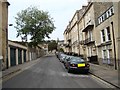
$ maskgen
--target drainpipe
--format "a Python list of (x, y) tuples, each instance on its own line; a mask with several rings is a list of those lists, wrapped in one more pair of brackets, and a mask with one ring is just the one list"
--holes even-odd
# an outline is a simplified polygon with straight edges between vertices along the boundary
[(116, 55), (116, 51), (115, 40), (114, 29), (113, 22), (111, 22), (112, 28), (113, 40), (114, 53), (115, 65), (115, 70), (117, 70), (117, 66)]
[(80, 40), (79, 29), (79, 22), (78, 24), (79, 20), (79, 10), (77, 13), (78, 21), (77, 19), (77, 24), (78, 36), (78, 54), (80, 57), (80, 42), (79, 44)]

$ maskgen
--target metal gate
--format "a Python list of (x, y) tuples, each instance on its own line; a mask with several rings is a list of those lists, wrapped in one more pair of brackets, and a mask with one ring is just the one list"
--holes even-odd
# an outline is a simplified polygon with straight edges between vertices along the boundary
[(16, 49), (14, 48), (10, 48), (10, 63), (11, 61), (10, 65), (12, 66), (15, 66), (16, 64)]
[(18, 49), (18, 64), (22, 64), (22, 49)]

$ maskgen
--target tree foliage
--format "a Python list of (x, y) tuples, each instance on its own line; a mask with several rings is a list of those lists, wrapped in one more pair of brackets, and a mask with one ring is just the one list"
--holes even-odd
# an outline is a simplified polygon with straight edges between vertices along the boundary
[(16, 21), (16, 25), (15, 27), (17, 30), (17, 37), (21, 36), (23, 40), (24, 39), (27, 40), (27, 36), (29, 35), (32, 37), (30, 38), (31, 44), (32, 44), (36, 46), (38, 44), (46, 38), (44, 37), (50, 38), (49, 35), (50, 34), (52, 33), (55, 28), (53, 21), (53, 17), (52, 19), (49, 14), (47, 13), (49, 12), (45, 12), (36, 8), (37, 7), (28, 7), (27, 9), (23, 10), (20, 12), (18, 12), (16, 18), (15, 16)]
[(61, 48), (57, 50), (60, 52), (64, 52), (64, 50), (65, 49)]
[(48, 47), (48, 51), (57, 50), (57, 42), (55, 40), (51, 40), (53, 41), (49, 42)]

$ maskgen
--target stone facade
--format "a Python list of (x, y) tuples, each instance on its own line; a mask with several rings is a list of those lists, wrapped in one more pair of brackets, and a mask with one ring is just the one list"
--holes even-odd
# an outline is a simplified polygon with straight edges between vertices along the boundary
[[(118, 28), (118, 37), (117, 42), (118, 40), (118, 47), (120, 47), (120, 28)], [(118, 48), (118, 56), (119, 64), (118, 62), (119, 70), (120, 72), (120, 48)], [(119, 15), (118, 20), (118, 26), (120, 26), (120, 13), (118, 13), (118, 17)], [(120, 7), (120, 2), (119, 0), (118, 7), (119, 9)], [(117, 11), (120, 12), (120, 9)]]
[[(96, 41), (95, 39), (96, 43), (97, 51), (99, 62), (99, 64), (104, 65), (111, 68), (112, 69), (117, 69), (118, 67), (118, 40), (117, 42), (118, 34), (118, 16), (119, 18), (118, 14), (119, 16), (118, 12), (119, 14), (118, 9), (119, 11), (118, 4), (120, 3), (116, 2), (108, 2), (104, 4), (102, 3), (105, 7), (101, 8), (99, 8), (97, 4), (95, 4), (95, 8), (98, 7), (99, 9), (98, 8), (96, 13), (100, 15), (98, 16), (97, 14), (95, 18), (96, 20), (96, 39), (95, 37)], [(107, 4), (109, 5), (106, 5)]]
[(64, 32), (64, 45), (65, 47), (64, 52), (68, 54), (72, 54), (72, 50), (71, 45), (72, 47), (71, 40), (72, 36), (71, 38), (72, 34), (71, 36), (70, 22), (69, 21), (69, 24)]
[(71, 29), (70, 27), (71, 33), (71, 44), (72, 46), (71, 45), (72, 49), (72, 54), (75, 55), (79, 53), (78, 44), (78, 26), (77, 21), (78, 23), (78, 17), (79, 11), (77, 10), (72, 19), (70, 23), (72, 23), (70, 25)]
[(8, 41), (7, 43), (8, 37), (8, 7), (10, 4), (6, 1), (8, 0), (0, 0), (0, 57), (2, 57), (2, 62), (1, 60), (2, 66), (4, 69), (6, 67), (7, 53), (7, 45)]
[(81, 18), (82, 18), (82, 22), (85, 24), (82, 26), (82, 32), (80, 33), (85, 34), (83, 36), (85, 37), (81, 40), (83, 40), (83, 45), (85, 54), (84, 58), (85, 57), (87, 61), (92, 61), (94, 57), (94, 61), (95, 60), (96, 54), (96, 50), (94, 49), (95, 47), (95, 22), (94, 17), (95, 19), (94, 14), (94, 7), (93, 3), (89, 3), (86, 9), (86, 10)]

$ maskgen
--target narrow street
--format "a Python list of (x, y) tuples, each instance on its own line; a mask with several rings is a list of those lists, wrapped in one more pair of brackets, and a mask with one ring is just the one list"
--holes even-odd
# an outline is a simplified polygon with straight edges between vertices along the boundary
[(44, 57), (36, 64), (26, 69), (22, 72), (13, 77), (8, 80), (4, 82), (3, 83), (3, 88), (110, 88), (113, 86), (111, 86), (106, 83), (105, 83), (94, 76), (90, 74), (81, 74), (67, 73), (67, 71), (64, 67), (62, 63), (60, 63), (56, 56), (52, 55), (53, 56), (48, 56)]

